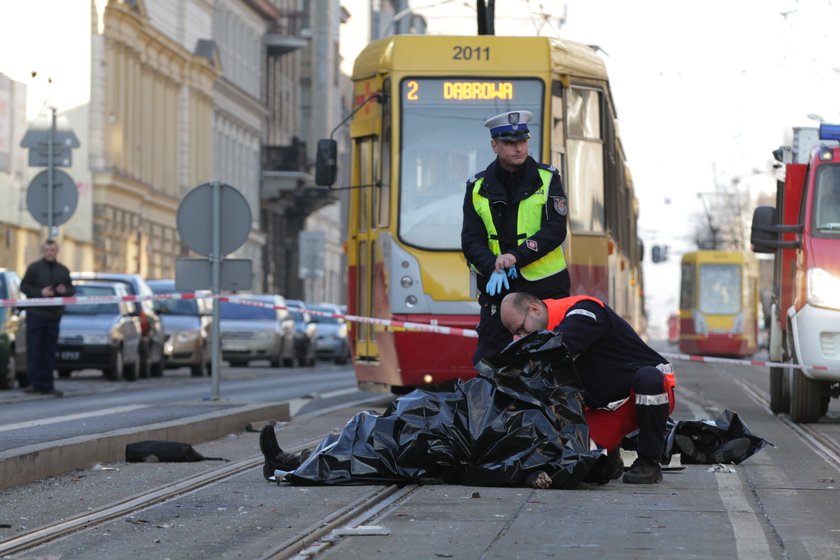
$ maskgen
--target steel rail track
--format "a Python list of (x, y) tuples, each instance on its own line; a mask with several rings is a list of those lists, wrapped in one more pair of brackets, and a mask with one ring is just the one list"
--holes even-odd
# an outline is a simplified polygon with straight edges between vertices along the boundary
[[(91, 528), (161, 503), (204, 489), (262, 465), (264, 461), (262, 454), (228, 464), (176, 482), (158, 486), (154, 489), (119, 500), (94, 510), (55, 522), (7, 539), (0, 540), (0, 557), (28, 550), (40, 545), (56, 540), (72, 533)], [(290, 453), (298, 452), (304, 449), (311, 448), (319, 442), (321, 438), (308, 441), (289, 448)]]
[[(139, 511), (210, 487), (245, 472), (262, 466), (264, 457), (260, 454), (215, 468), (209, 471), (171, 483), (161, 485), (152, 490), (124, 498), (90, 511), (57, 521), (7, 539), (0, 540), (0, 558), (28, 550), (77, 532), (92, 528)], [(354, 515), (376, 506), (399, 488), (395, 487), (379, 488), (366, 496), (332, 514), (328, 519), (335, 519), (338, 525)], [(287, 449), (290, 454), (315, 447), (323, 438), (319, 437), (298, 444)], [(316, 416), (348, 407), (347, 404), (340, 404), (302, 415), (303, 417)], [(292, 550), (294, 545), (291, 541), (303, 543), (312, 541), (304, 533), (286, 542), (285, 549)], [(381, 394), (352, 403), (356, 405), (382, 400)], [(279, 555), (282, 551), (279, 546), (276, 550)]]
[[(840, 470), (840, 443), (831, 439), (810, 424), (795, 424), (786, 414), (780, 414), (775, 417), (792, 431), (805, 443), (831, 465)], [(769, 414), (773, 414), (769, 407), (769, 398), (764, 391), (745, 381), (732, 378), (743, 389), (752, 400), (764, 408)]]
[(293, 558), (311, 558), (326, 548), (335, 544), (338, 536), (337, 531), (344, 529), (354, 529), (368, 520), (399, 502), (418, 489), (419, 485), (389, 485), (374, 490), (331, 514), (321, 521), (311, 525), (267, 552), (260, 560), (287, 560)]

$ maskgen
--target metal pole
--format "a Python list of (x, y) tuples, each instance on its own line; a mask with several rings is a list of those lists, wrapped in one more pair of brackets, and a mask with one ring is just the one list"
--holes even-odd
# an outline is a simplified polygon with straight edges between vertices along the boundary
[(219, 400), (220, 396), (220, 303), (218, 296), (220, 292), (221, 281), (220, 277), (221, 273), (221, 194), (222, 184), (216, 181), (211, 184), (212, 190), (212, 250), (210, 255), (211, 265), (211, 289), (214, 296), (213, 317), (211, 331), (212, 365), (211, 363), (212, 386), (211, 400)]
[(53, 231), (54, 209), (53, 205), (54, 189), (54, 146), (56, 131), (56, 110), (53, 106), (51, 109), (51, 125), (48, 142), (48, 160), (47, 203), (47, 237), (53, 237)]

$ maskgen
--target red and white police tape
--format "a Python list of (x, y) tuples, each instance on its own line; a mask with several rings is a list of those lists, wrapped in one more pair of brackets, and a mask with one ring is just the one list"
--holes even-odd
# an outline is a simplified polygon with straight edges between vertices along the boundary
[[(248, 296), (214, 296), (208, 292), (197, 292), (195, 293), (174, 293), (143, 295), (109, 296), (84, 296), (41, 298), (31, 298), (18, 300), (10, 299), (0, 299), (0, 308), (15, 307), (37, 307), (63, 305), (96, 304), (128, 302), (171, 300), (215, 299), (250, 306), (277, 309), (290, 309), (286, 306), (280, 306), (248, 299)], [(380, 325), (385, 327), (477, 338), (477, 334), (474, 330), (435, 325), (331, 313), (307, 308), (307, 312), (313, 315), (345, 319), (347, 321)]]
[[(277, 309), (290, 309), (286, 307), (248, 299), (248, 296), (214, 296), (208, 292), (197, 292), (195, 293), (173, 293), (146, 295), (108, 296), (91, 296), (15, 299), (0, 299), (0, 308), (17, 307), (35, 307), (44, 306), (135, 302), (149, 300), (176, 300), (213, 299), (257, 307)], [(477, 338), (475, 330), (435, 325), (332, 313), (306, 308), (307, 312), (313, 315), (344, 319), (351, 322), (379, 325), (388, 328), (393, 328)], [(796, 369), (804, 368), (809, 370), (826, 371), (831, 368), (821, 365), (808, 365), (779, 362), (726, 358), (659, 352), (660, 355), (670, 360), (757, 366)]]

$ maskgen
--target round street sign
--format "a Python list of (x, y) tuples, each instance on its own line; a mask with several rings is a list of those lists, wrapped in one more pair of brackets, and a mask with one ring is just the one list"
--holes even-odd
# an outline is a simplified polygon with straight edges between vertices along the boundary
[[(251, 229), (252, 215), (247, 201), (240, 191), (229, 185), (222, 183), (206, 183), (193, 188), (182, 200), (177, 211), (177, 228), (182, 239), (189, 248), (198, 254), (209, 257), (212, 251), (214, 228), (219, 228), (221, 256), (230, 254), (241, 246), (247, 239)], [(213, 215), (213, 191), (217, 186), (220, 191), (220, 200), (218, 222)]]
[[(41, 224), (47, 226), (51, 225), (56, 226), (61, 225), (68, 221), (75, 211), (78, 203), (78, 194), (75, 182), (70, 175), (60, 169), (53, 169), (52, 194), (52, 209), (48, 209), (49, 169), (42, 171), (32, 179), (27, 189), (27, 206), (32, 217)], [(50, 212), (53, 218), (50, 224)]]

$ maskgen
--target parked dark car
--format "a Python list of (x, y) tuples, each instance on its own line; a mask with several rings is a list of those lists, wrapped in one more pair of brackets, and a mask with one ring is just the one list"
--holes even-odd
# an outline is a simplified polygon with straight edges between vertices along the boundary
[[(66, 306), (60, 322), (56, 364), (59, 377), (66, 378), (74, 371), (85, 369), (100, 369), (107, 379), (115, 381), (122, 379), (132, 381), (137, 379), (141, 341), (141, 325), (136, 305), (131, 302), (109, 303), (85, 303)], [(123, 297), (128, 294), (124, 284), (108, 282), (80, 281), (74, 280), (75, 296), (112, 296)]]
[(13, 351), (12, 341), (13, 335), (9, 331), (9, 317), (15, 316), (9, 308), (0, 308), (0, 390), (8, 390), (13, 388), (15, 380), (16, 360)]
[[(26, 368), (26, 307), (9, 307), (2, 309), (3, 318), (0, 330), (4, 335), (9, 347), (9, 354), (10, 364), (6, 365), (9, 373), (6, 377), (8, 381), (6, 389), (12, 388), (16, 378), (21, 389), (29, 385)], [(21, 278), (16, 271), (0, 268), (0, 298), (18, 300), (27, 298), (20, 289)], [(0, 389), (4, 388), (2, 379), (0, 379)]]
[(316, 357), (320, 359), (328, 359), (334, 361), (334, 363), (342, 365), (348, 362), (350, 355), (346, 324), (343, 318), (328, 316), (326, 314), (337, 315), (343, 315), (340, 306), (332, 304), (319, 304), (315, 305), (308, 305), (307, 309), (314, 311), (311, 315), (316, 324), (316, 342), (315, 349)]
[[(149, 299), (137, 303), (142, 335), (140, 354), (140, 363), (138, 376), (142, 378), (162, 376), (164, 369), (164, 354), (163, 349), (165, 337), (160, 319), (154, 309), (153, 301)], [(125, 285), (129, 295), (153, 295), (152, 291), (145, 279), (139, 274), (100, 272), (79, 272), (70, 274), (74, 281), (78, 279), (119, 282)]]
[[(212, 299), (174, 299), (172, 300), (155, 300), (154, 307), (161, 320), (166, 339), (164, 345), (164, 368), (169, 369), (189, 367), (192, 376), (200, 377), (206, 372), (210, 376), (211, 370), (210, 331), (212, 320)], [(177, 293), (174, 280), (148, 280), (149, 286), (155, 294), (168, 294)]]
[[(292, 366), (294, 361), (294, 324), (287, 309), (275, 309), (223, 300), (220, 304), (220, 328), (222, 359), (234, 366), (247, 366), (251, 361), (268, 360), (272, 367)], [(287, 307), (285, 299), (278, 295), (243, 295), (242, 299), (279, 307)]]
[(298, 366), (315, 366), (315, 355), (316, 325), (311, 316), (305, 308), (304, 302), (300, 300), (286, 300), (289, 309), (289, 313), (295, 325), (295, 340), (294, 344), (295, 352), (295, 357)]

